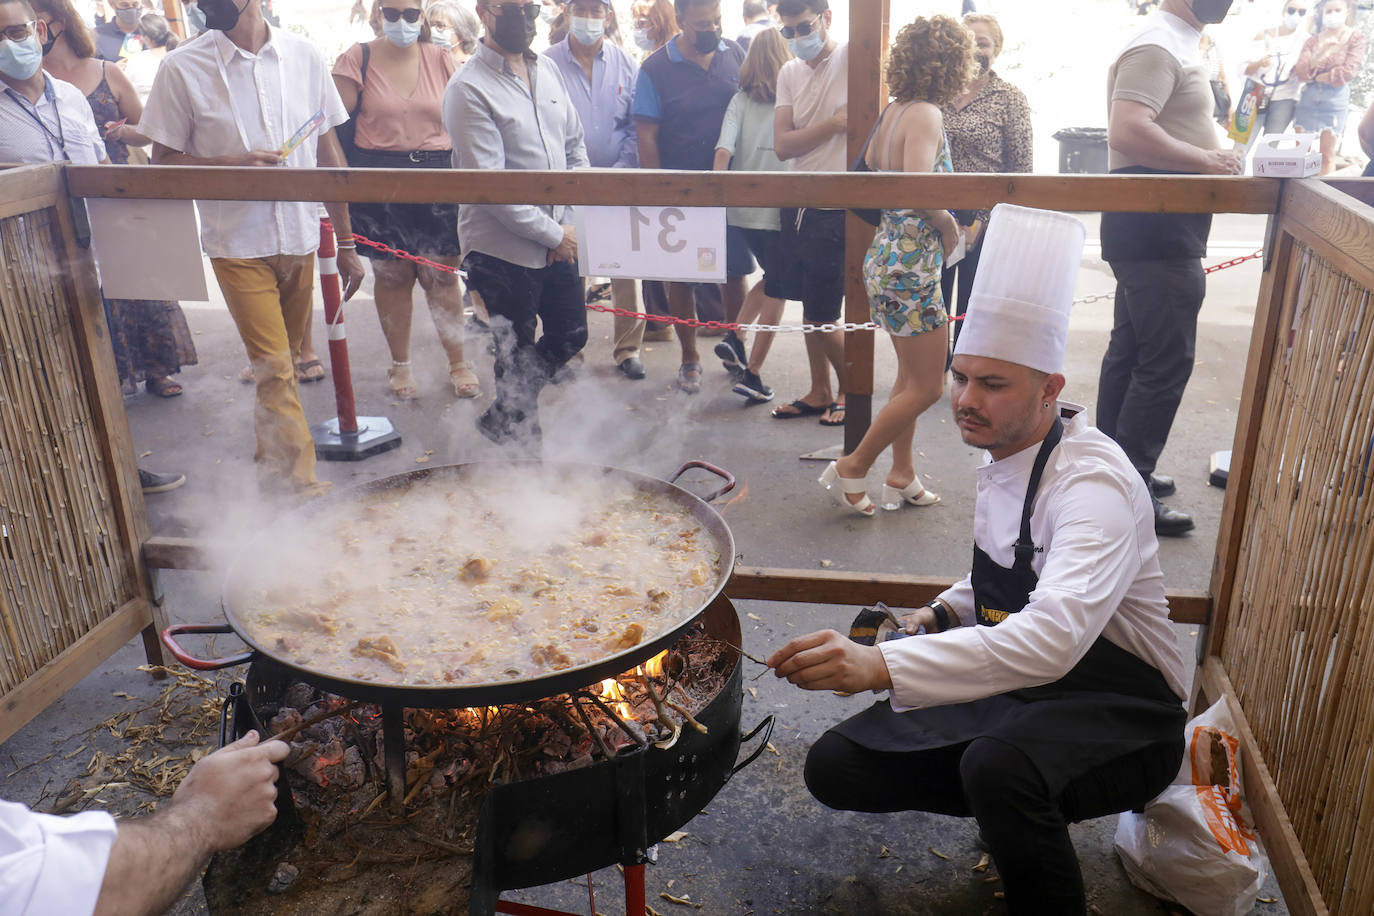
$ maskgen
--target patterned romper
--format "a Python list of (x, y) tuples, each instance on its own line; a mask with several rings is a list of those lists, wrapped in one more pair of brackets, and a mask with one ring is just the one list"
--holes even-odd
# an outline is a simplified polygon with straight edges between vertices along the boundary
[[(872, 243), (865, 257), (863, 268), (864, 281), (870, 302), (872, 320), (894, 336), (913, 336), (945, 326), (948, 320), (941, 289), (941, 276), (944, 259), (940, 233), (909, 210), (884, 209)], [(942, 133), (941, 144), (931, 172), (953, 172), (947, 139)]]

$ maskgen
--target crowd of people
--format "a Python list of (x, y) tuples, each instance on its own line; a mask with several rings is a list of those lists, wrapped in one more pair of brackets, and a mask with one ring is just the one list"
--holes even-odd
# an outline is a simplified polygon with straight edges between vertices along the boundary
[[(333, 61), (277, 25), (269, 1), (193, 0), (184, 5), (185, 47), (163, 17), (138, 0), (98, 0), (89, 20), (67, 0), (31, 0), (41, 70), (85, 96), (101, 142), (91, 161), (199, 162), (299, 166), (346, 163), (357, 168), (610, 168), (833, 172), (846, 171), (848, 46), (836, 32), (827, 0), (743, 0), (739, 35), (724, 36), (720, 0), (633, 0), (623, 27), (608, 1), (377, 0), (355, 13), (375, 36), (346, 48)], [(790, 299), (810, 324), (838, 321), (844, 298), (845, 211), (816, 208), (727, 208), (726, 282), (711, 284), (613, 278), (599, 285), (577, 274), (577, 236), (567, 207), (357, 203), (333, 208), (342, 270), (351, 292), (369, 261), (378, 316), (390, 354), (389, 391), (402, 400), (422, 394), (410, 361), (414, 288), (422, 290), (445, 355), (454, 397), (477, 398), (484, 385), (465, 347), (470, 323), (492, 329), (495, 400), (477, 427), (497, 443), (536, 437), (538, 391), (580, 357), (587, 334), (584, 303), (605, 297), (618, 309), (609, 359), (627, 380), (644, 380), (643, 341), (676, 337), (681, 352), (675, 386), (692, 395), (705, 383), (699, 329), (642, 320), (645, 313), (689, 319), (777, 323)], [(822, 479), (845, 507), (872, 515), (863, 479), (883, 450), (893, 450), (881, 503), (887, 509), (934, 504), (911, 461), (916, 418), (940, 396), (951, 349), (976, 276), (987, 212), (895, 209), (879, 213), (862, 274), (874, 319), (892, 338), (898, 367), (890, 398), (857, 450), (826, 469)], [(202, 205), (203, 240), (250, 357), (241, 379), (257, 385), (257, 460), (265, 483), (301, 492), (319, 491), (296, 384), (326, 377), (309, 330), (315, 223), (305, 204)], [(1030, 172), (1032, 139), (1028, 97), (994, 70), (1005, 40), (996, 17), (974, 11), (961, 18), (925, 17), (900, 30), (885, 64), (893, 101), (873, 126), (858, 170)], [(1243, 73), (1264, 87), (1264, 128), (1321, 131), (1326, 148), (1344, 130), (1351, 88), (1367, 42), (1350, 0), (1286, 0), (1274, 25), (1257, 34)], [(177, 302), (105, 300), (119, 375), (129, 394), (140, 381), (155, 395), (174, 398), (184, 390), (174, 376), (197, 356)], [(845, 362), (840, 331), (805, 335), (809, 385), (770, 411), (775, 419), (844, 424)], [(1134, 352), (1121, 302), (1101, 383), (1107, 414), (1136, 406), (1142, 389), (1180, 391), (1187, 375)], [(1132, 145), (1133, 128), (1172, 130), (1174, 110), (1153, 111), (1144, 90), (1113, 104), (1113, 169), (1193, 172), (1211, 168), (1176, 148), (1158, 160)], [(1142, 32), (1168, 30), (1175, 66), (1200, 66), (1222, 121), (1230, 104), (1221, 49), (1201, 30), (1180, 30), (1165, 1)], [(727, 331), (713, 347), (736, 393), (752, 404), (775, 398), (763, 376), (773, 334)], [(1153, 430), (1137, 461), (1150, 475), (1174, 408), (1151, 406)], [(318, 140), (282, 156), (282, 141), (317, 110), (327, 116)], [(467, 274), (466, 289), (451, 270), (422, 265), (354, 243), (357, 234)], [(278, 101), (263, 93), (259, 59), (269, 59), (287, 90)], [(1109, 259), (1127, 298), (1138, 248)], [(1177, 136), (1209, 150), (1211, 125), (1188, 125)], [(47, 130), (41, 98), (10, 112)], [(1161, 507), (1160, 533), (1182, 533), (1192, 522)], [(1159, 276), (1148, 259), (1139, 270), (1150, 298), (1159, 295)], [(201, 116), (211, 100), (225, 103), (215, 119)], [(151, 475), (147, 491), (178, 485)], [(63, 148), (46, 158), (87, 161)], [(1167, 345), (1180, 364), (1187, 340)], [(1155, 477), (1157, 495), (1169, 493), (1168, 478)], [(1116, 250), (1107, 219), (1103, 249)]]

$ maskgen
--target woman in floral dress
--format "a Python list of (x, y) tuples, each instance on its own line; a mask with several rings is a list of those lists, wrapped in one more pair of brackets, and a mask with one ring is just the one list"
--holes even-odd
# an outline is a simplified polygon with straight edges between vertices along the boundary
[[(958, 226), (952, 214), (946, 210), (885, 209), (863, 265), (873, 320), (890, 333), (899, 366), (890, 399), (878, 413), (863, 440), (852, 453), (828, 465), (820, 480), (843, 506), (868, 517), (875, 511), (866, 491), (866, 474), (885, 448), (892, 448), (892, 467), (884, 482), (882, 503), (885, 509), (936, 504), (940, 497), (924, 488), (914, 468), (913, 449), (916, 418), (942, 396), (948, 319), (941, 290), (941, 269), (958, 242)], [(866, 152), (866, 163), (872, 171), (952, 172), (940, 107), (962, 91), (976, 74), (973, 34), (956, 20), (943, 16), (917, 19), (899, 32), (887, 62), (886, 79), (895, 100), (883, 113)]]

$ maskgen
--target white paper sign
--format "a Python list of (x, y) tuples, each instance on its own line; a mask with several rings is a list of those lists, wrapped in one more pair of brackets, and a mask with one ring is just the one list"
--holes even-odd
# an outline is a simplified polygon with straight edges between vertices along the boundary
[(577, 225), (580, 273), (585, 277), (616, 277), (689, 282), (723, 282), (726, 276), (726, 212), (724, 208), (642, 207), (580, 207), (577, 211)]
[(208, 301), (194, 202), (187, 200), (116, 199), (88, 198), (86, 202), (91, 224), (93, 247), (99, 270), (102, 289), (105, 297), (116, 299)]

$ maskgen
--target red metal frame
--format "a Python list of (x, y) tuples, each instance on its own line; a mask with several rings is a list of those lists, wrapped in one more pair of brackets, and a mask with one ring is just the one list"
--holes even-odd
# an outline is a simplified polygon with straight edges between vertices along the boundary
[[(643, 916), (647, 911), (646, 906), (644, 864), (624, 867), (624, 877), (626, 916)], [(496, 912), (516, 916), (578, 916), (578, 914), (523, 903), (498, 900), (496, 906)]]
[(342, 307), (341, 288), (337, 268), (337, 251), (332, 223), (326, 219), (320, 219), (320, 243), (318, 254), (320, 269), (320, 287), (323, 300), (331, 371), (336, 400), (339, 432), (345, 434), (357, 434), (358, 427)]

